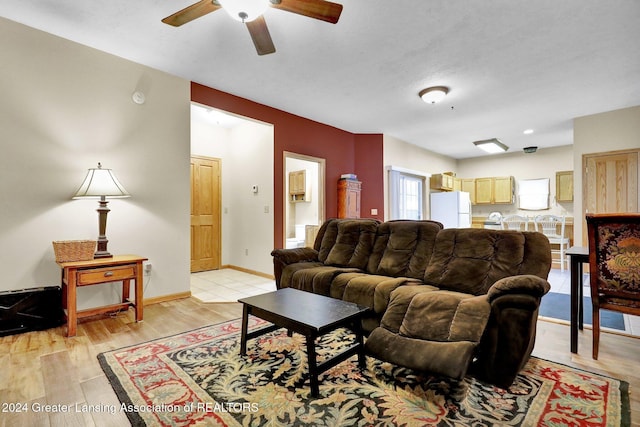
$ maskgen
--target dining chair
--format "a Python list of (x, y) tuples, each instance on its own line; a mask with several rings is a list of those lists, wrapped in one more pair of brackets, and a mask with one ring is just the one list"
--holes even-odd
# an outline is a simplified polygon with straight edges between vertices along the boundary
[(556, 245), (560, 248), (556, 249), (552, 249), (552, 262), (559, 262), (562, 271), (564, 271), (565, 267), (568, 263), (568, 257), (565, 255), (570, 246), (570, 238), (565, 235), (565, 223), (566, 221), (564, 216), (546, 215), (539, 215), (534, 218), (534, 222), (536, 231), (543, 233), (548, 239), (552, 247)]
[(586, 218), (589, 243), (589, 262), (591, 297), (593, 314), (592, 319), (593, 343), (592, 358), (597, 360), (598, 354), (600, 331), (600, 310), (604, 309), (632, 315), (640, 315), (640, 213), (609, 213), (605, 214), (587, 214)]
[(526, 231), (528, 227), (528, 223), (529, 221), (527, 217), (519, 215), (514, 214), (508, 215), (503, 217), (501, 221), (501, 227), (502, 229)]

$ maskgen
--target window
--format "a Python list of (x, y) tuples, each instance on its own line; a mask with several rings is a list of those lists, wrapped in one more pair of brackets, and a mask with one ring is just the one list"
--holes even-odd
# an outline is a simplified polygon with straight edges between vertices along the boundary
[(392, 169), (389, 170), (389, 189), (390, 211), (390, 219), (404, 219), (419, 220), (424, 218), (424, 204), (423, 199), (425, 176), (418, 175), (410, 173)]

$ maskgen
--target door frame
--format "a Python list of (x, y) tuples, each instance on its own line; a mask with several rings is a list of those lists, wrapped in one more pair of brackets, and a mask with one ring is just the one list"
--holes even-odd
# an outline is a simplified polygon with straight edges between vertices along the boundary
[(326, 159), (287, 151), (283, 151), (283, 176), (282, 189), (283, 193), (282, 218), (282, 237), (283, 247), (285, 247), (287, 236), (288, 201), (287, 186), (288, 186), (287, 163), (287, 159), (294, 159), (317, 163), (318, 165), (318, 221), (320, 226), (325, 220), (325, 204), (326, 190), (325, 186), (326, 166)]

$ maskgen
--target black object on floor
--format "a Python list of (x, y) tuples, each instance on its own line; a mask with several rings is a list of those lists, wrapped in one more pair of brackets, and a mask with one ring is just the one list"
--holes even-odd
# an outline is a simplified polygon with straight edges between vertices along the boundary
[[(568, 294), (550, 292), (542, 297), (539, 311), (539, 315), (552, 318), (569, 321), (570, 319), (570, 295)], [(625, 331), (624, 319), (621, 313), (604, 310), (600, 310), (600, 319), (601, 327)], [(584, 323), (592, 325), (592, 309), (591, 298), (584, 296)]]
[(44, 287), (0, 292), (0, 336), (4, 336), (56, 327), (65, 323), (65, 316), (62, 306), (61, 290), (59, 286)]

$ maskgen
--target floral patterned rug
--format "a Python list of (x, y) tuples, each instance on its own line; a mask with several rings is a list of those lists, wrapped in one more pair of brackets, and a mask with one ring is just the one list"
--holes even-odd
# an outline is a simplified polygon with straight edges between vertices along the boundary
[[(355, 356), (320, 375), (320, 398), (311, 398), (306, 376), (305, 338), (295, 333), (291, 338), (282, 329), (249, 341), (245, 358), (239, 355), (240, 320), (235, 320), (100, 354), (99, 361), (121, 402), (119, 410), (125, 412), (134, 426), (384, 426), (550, 426), (630, 426), (628, 386), (625, 382), (532, 357), (509, 391), (494, 387), (469, 377), (460, 382), (418, 373), (367, 357), (367, 370), (360, 372)], [(353, 341), (348, 331), (341, 329), (320, 338), (318, 348), (318, 361)], [(266, 326), (266, 322), (250, 316), (250, 328)]]

